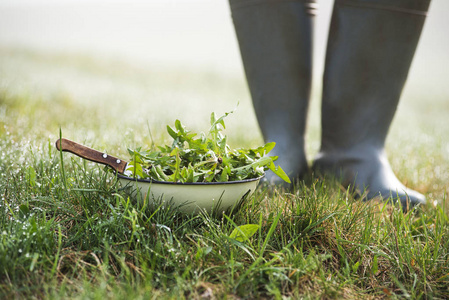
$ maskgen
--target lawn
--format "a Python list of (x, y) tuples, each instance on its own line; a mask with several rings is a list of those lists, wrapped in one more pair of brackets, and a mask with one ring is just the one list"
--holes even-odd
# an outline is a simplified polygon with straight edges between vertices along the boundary
[[(95, 58), (79, 54), (46, 53), (2, 47), (0, 54), (0, 298), (111, 299), (200, 299), (397, 298), (449, 299), (449, 142), (449, 105), (445, 96), (407, 93), (408, 97), (401, 103), (387, 142), (390, 161), (399, 178), (410, 187), (426, 194), (429, 204), (405, 214), (399, 208), (379, 202), (360, 202), (343, 189), (335, 179), (312, 176), (296, 184), (293, 191), (262, 184), (238, 212), (230, 216), (213, 217), (206, 214), (184, 215), (169, 207), (150, 208), (133, 200), (117, 186), (114, 176), (103, 167), (66, 153), (61, 156), (53, 145), (59, 135), (122, 158), (129, 159), (127, 148), (166, 143), (169, 137), (164, 127), (178, 118), (195, 131), (207, 131), (210, 112), (221, 114), (238, 106), (237, 112), (227, 118), (226, 134), (232, 147), (255, 147), (263, 143), (243, 79), (200, 70), (177, 69), (148, 65), (136, 65), (107, 58)], [(311, 161), (319, 146), (319, 102), (313, 100), (307, 140), (308, 156)], [(258, 231), (248, 240), (239, 241), (230, 237), (234, 228), (248, 224), (258, 225)]]

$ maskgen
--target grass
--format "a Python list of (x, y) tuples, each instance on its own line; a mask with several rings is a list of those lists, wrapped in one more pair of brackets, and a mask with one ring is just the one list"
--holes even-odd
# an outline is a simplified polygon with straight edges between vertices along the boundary
[[(112, 61), (100, 61), (74, 55), (62, 56), (0, 48), (0, 285), (0, 298), (147, 299), (246, 299), (349, 298), (424, 298), (445, 299), (449, 298), (449, 205), (447, 200), (449, 175), (448, 121), (444, 117), (449, 111), (448, 103), (436, 99), (433, 107), (413, 99), (399, 111), (388, 142), (392, 166), (403, 182), (427, 195), (429, 204), (404, 215), (400, 208), (377, 202), (360, 202), (341, 188), (337, 180), (312, 177), (298, 183), (292, 191), (262, 185), (238, 213), (228, 217), (215, 218), (205, 214), (186, 216), (171, 208), (150, 209), (139, 202), (132, 201), (117, 186), (113, 176), (101, 167), (68, 154), (61, 156), (54, 146), (61, 127), (64, 136), (126, 158), (126, 148), (150, 143), (149, 127), (156, 142), (164, 143), (164, 125), (180, 117), (189, 127), (206, 128), (210, 111), (222, 112), (233, 108), (237, 100), (241, 100), (234, 124), (230, 117), (227, 132), (235, 146), (252, 146), (260, 144), (261, 140), (244, 86), (239, 80), (201, 72), (193, 73), (129, 65)], [(240, 242), (229, 237), (236, 226), (256, 223), (260, 228), (249, 240)], [(309, 153), (316, 151), (317, 129), (311, 119)]]

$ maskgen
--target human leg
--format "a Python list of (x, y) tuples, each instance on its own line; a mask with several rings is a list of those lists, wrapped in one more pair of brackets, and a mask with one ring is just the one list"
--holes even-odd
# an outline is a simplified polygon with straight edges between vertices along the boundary
[(327, 49), (325, 73), (323, 83), (322, 124), (322, 145), (313, 167), (316, 171), (333, 174), (342, 178), (346, 185), (351, 185), (360, 191), (368, 190), (367, 199), (379, 196), (385, 199), (391, 197), (399, 199), (404, 207), (425, 202), (425, 197), (417, 192), (406, 188), (396, 177), (389, 164), (384, 149), (386, 137), (397, 107), (399, 100), (421, 32), (430, 0), (413, 1), (409, 0), (335, 0)]
[(276, 146), (270, 155), (279, 155), (277, 162), (291, 178), (301, 177), (307, 170), (307, 164), (304, 147), (304, 139), (311, 84), (313, 17), (316, 4), (314, 0), (298, 0), (294, 1), (278, 0), (229, 0), (246, 76), (260, 129), (266, 142), (276, 142)]

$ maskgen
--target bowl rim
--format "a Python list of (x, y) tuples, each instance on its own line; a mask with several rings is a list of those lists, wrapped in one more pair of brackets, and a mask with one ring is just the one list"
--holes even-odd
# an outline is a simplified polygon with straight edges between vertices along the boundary
[(151, 179), (133, 178), (122, 174), (116, 173), (116, 175), (118, 178), (130, 181), (134, 181), (148, 183), (162, 184), (175, 185), (181, 185), (179, 186), (186, 185), (194, 186), (197, 185), (218, 185), (235, 184), (244, 183), (261, 180), (265, 175), (260, 176), (255, 178), (246, 179), (237, 181), (217, 182), (187, 182), (185, 183), (179, 182), (159, 181)]

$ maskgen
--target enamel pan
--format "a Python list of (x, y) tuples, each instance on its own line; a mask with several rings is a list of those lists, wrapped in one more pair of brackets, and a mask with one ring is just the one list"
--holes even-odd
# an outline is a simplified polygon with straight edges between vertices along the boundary
[(147, 179), (138, 179), (130, 177), (133, 174), (128, 174), (126, 170), (128, 163), (125, 161), (66, 139), (62, 138), (55, 143), (58, 150), (70, 152), (85, 159), (106, 165), (110, 167), (117, 172), (117, 176), (120, 185), (124, 188), (129, 188), (137, 199), (148, 199), (150, 204), (165, 205), (175, 206), (181, 211), (187, 213), (199, 212), (201, 210), (205, 210), (209, 213), (221, 213), (225, 211), (234, 211), (238, 209), (246, 198), (252, 194), (260, 181), (261, 177), (239, 181), (220, 182), (202, 183), (180, 183), (159, 181)]

